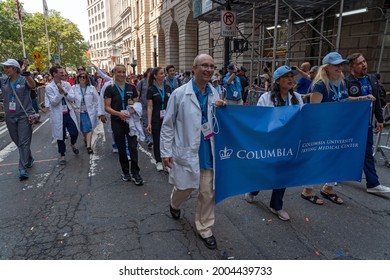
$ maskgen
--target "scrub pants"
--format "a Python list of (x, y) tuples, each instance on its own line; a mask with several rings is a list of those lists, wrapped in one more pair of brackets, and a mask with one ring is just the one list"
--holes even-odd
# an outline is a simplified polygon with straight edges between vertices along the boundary
[(28, 121), (28, 117), (22, 117), (20, 118), (6, 118), (6, 124), (11, 138), (18, 148), (19, 154), (19, 170), (26, 169), (26, 164), (32, 160), (32, 156), (30, 148), (31, 144), (32, 134), (32, 125)]
[(366, 179), (366, 187), (369, 188), (373, 188), (379, 185), (380, 185), (379, 179), (375, 168), (375, 160), (373, 156), (373, 128), (370, 124), (368, 131), (367, 143), (366, 148), (365, 154), (364, 169), (363, 169)]
[(156, 123), (152, 123), (152, 129), (153, 143), (153, 147), (154, 155), (156, 162), (162, 162), (160, 150), (160, 138), (162, 123), (162, 119), (161, 121)]
[(130, 153), (131, 159), (131, 175), (139, 174), (140, 170), (138, 163), (137, 136), (130, 136), (129, 133), (130, 131), (128, 123), (123, 121), (119, 119), (115, 119), (111, 117), (111, 127), (114, 135), (114, 139), (118, 149), (119, 160), (123, 174), (129, 174), (129, 161), (127, 157), (126, 148), (126, 137), (128, 142), (128, 148)]

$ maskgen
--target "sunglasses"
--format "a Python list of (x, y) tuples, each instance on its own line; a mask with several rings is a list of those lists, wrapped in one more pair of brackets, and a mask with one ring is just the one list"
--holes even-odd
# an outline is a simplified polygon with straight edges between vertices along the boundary
[(79, 79), (86, 79), (86, 76), (79, 76)]
[(78, 71), (83, 70), (85, 69), (82, 68), (77, 68)]

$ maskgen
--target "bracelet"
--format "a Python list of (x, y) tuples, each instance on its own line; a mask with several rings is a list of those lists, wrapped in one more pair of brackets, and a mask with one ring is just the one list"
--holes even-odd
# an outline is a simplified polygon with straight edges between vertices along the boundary
[(26, 77), (31, 76), (31, 72), (27, 71), (24, 71), (21, 75)]

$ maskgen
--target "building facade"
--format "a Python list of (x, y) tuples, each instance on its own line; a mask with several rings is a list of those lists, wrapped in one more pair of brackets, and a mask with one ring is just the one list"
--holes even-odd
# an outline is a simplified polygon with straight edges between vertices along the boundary
[[(265, 1), (243, 0), (247, 4), (231, 7), (237, 10), (237, 38), (248, 40), (248, 51), (234, 52), (232, 41), (230, 45), (229, 62), (235, 62), (251, 70), (247, 74), (253, 80), (266, 63), (275, 68), (281, 64), (298, 65), (308, 60), (314, 65), (320, 64), (322, 57), (329, 51), (337, 50), (344, 56), (357, 51), (361, 52), (367, 57), (370, 72), (380, 71), (384, 80), (390, 87), (390, 28), (388, 24), (390, 13), (385, 0), (374, 0), (363, 2), (350, 0), (340, 1), (318, 0), (311, 9), (288, 6), (279, 6), (279, 15), (277, 19), (276, 1), (271, 0)], [(92, 62), (100, 62), (100, 67), (110, 70), (116, 63), (124, 63), (130, 71), (140, 75), (148, 68), (157, 66), (164, 67), (172, 63), (180, 73), (191, 70), (194, 57), (199, 53), (208, 53), (215, 58), (218, 73), (226, 63), (224, 38), (221, 34), (220, 7), (194, 19), (193, 7), (199, 3), (215, 7), (215, 3), (209, 0), (196, 1), (188, 0), (87, 0), (90, 29), (90, 41), (93, 48)], [(341, 8), (340, 2), (345, 10), (365, 8), (366, 13), (342, 17), (341, 21), (337, 15)], [(306, 23), (296, 23), (302, 18), (294, 11), (294, 7), (314, 19)], [(275, 18), (278, 23), (276, 31), (271, 28), (275, 23)]]

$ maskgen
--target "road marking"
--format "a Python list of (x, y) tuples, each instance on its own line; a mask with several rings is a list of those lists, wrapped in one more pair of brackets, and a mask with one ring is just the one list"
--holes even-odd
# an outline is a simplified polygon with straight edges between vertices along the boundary
[[(92, 135), (91, 145), (94, 149), (95, 150), (97, 140), (102, 138), (102, 142), (105, 143), (106, 141), (103, 123), (99, 122)], [(96, 152), (90, 156), (89, 166), (88, 177), (92, 177), (96, 175), (96, 170), (98, 165), (98, 161), (101, 157), (97, 155), (96, 156)]]
[[(56, 161), (59, 159), (57, 158), (53, 158), (51, 159), (35, 160), (34, 159), (34, 164), (37, 163), (47, 162), (52, 161)], [(2, 163), (4, 164), (0, 164), (0, 167), (8, 166), (17, 165), (20, 163)]]
[[(9, 144), (0, 151), (0, 162), (3, 162), (8, 155), (14, 151), (17, 150), (17, 147), (14, 142), (12, 142)], [(33, 134), (37, 131), (45, 124), (49, 121), (50, 118), (48, 118), (35, 129), (33, 130)]]

